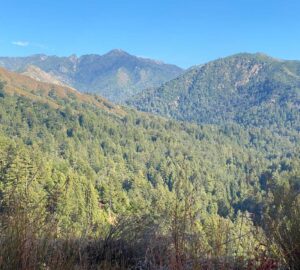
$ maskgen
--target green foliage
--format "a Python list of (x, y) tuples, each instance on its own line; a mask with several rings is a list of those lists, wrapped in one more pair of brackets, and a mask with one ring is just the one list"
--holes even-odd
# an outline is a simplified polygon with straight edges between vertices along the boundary
[(289, 266), (289, 269), (298, 269), (300, 264), (299, 256), (300, 252), (300, 186), (299, 159), (297, 162), (297, 167), (291, 166), (289, 172), (274, 172), (268, 183), (268, 192), (266, 200), (266, 209), (264, 217), (264, 224), (263, 226), (272, 244), (274, 244), (274, 248), (285, 264)]
[(1, 81), (0, 82), (0, 98), (4, 98), (5, 96), (4, 88), (5, 86), (5, 82)]
[(128, 104), (132, 105), (141, 110), (152, 112), (177, 119), (201, 124), (205, 123), (226, 125), (234, 122), (247, 127), (268, 127), (276, 132), (283, 128), (295, 130), (300, 130), (299, 106), (300, 98), (300, 86), (299, 61), (281, 61), (259, 54), (240, 54), (211, 62), (191, 69), (181, 76), (164, 84), (159, 88), (146, 91), (129, 100)]
[[(246, 130), (235, 124), (220, 127), (212, 125), (200, 126), (168, 120), (126, 109), (123, 117), (99, 109), (91, 105), (65, 100), (66, 105), (57, 109), (19, 96), (7, 96), (0, 100), (0, 168), (1, 232), (0, 239), (2, 247), (0, 257), (5, 259), (7, 254), (11, 254), (5, 263), (12, 264), (15, 269), (34, 269), (35, 263), (43, 261), (47, 253), (51, 253), (48, 248), (40, 248), (41, 239), (47, 239), (45, 246), (52, 242), (57, 248), (70, 239), (81, 239), (80, 251), (84, 248), (92, 252), (85, 240), (98, 238), (111, 243), (123, 243), (127, 250), (138, 246), (138, 256), (150, 256), (147, 260), (157, 266), (157, 254), (163, 254), (165, 263), (183, 267), (199, 259), (223, 261), (228, 265), (240, 264), (244, 268), (247, 260), (258, 254), (256, 247), (265, 241), (264, 234), (257, 226), (262, 222), (263, 200), (268, 192), (270, 177), (274, 172), (286, 173), (298, 167), (294, 160), (299, 154), (300, 136), (297, 132), (282, 130), (275, 135), (267, 129), (253, 127)], [(23, 252), (30, 259), (23, 261)], [(31, 243), (30, 249), (23, 243)], [(112, 247), (114, 254), (120, 254)], [(101, 261), (107, 255), (104, 251)], [(109, 259), (116, 255), (109, 254)]]

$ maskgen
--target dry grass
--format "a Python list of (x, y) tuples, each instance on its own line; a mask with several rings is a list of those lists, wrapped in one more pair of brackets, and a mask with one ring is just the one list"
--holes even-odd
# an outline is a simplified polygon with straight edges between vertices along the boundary
[(70, 87), (38, 81), (24, 75), (8, 71), (0, 67), (0, 80), (6, 82), (5, 88), (5, 92), (12, 95), (15, 94), (21, 96), (26, 97), (34, 101), (50, 104), (49, 105), (54, 108), (59, 108), (62, 106), (56, 100), (51, 97), (50, 92), (54, 92), (56, 96), (61, 99), (65, 99), (70, 101), (75, 98), (77, 102), (82, 103), (89, 104), (106, 111), (117, 115), (122, 116), (127, 113), (120, 107), (111, 103), (103, 98), (81, 93), (74, 89)]

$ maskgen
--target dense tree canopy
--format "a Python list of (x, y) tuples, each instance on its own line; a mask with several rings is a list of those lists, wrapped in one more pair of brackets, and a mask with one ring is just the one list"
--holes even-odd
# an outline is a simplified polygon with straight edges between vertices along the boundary
[(130, 99), (128, 103), (141, 110), (152, 112), (180, 120), (195, 122), (201, 124), (205, 123), (226, 124), (234, 122), (244, 126), (263, 127), (268, 127), (275, 131), (283, 127), (299, 131), (300, 125), (299, 113), (300, 95), (300, 62), (279, 60), (260, 54), (239, 54), (216, 60), (203, 65), (192, 68), (180, 76), (164, 84), (158, 88), (151, 89)]
[[(6, 247), (0, 255), (9, 259), (13, 268), (33, 269), (34, 260), (23, 260), (24, 255), (18, 253), (29, 245), (35, 259), (44, 258), (40, 248), (34, 248), (34, 242), (39, 247), (41, 239), (90, 239), (94, 237), (109, 240), (112, 236), (120, 242), (132, 243), (135, 251), (153, 254), (148, 264), (157, 264), (157, 250), (164, 250), (166, 264), (172, 262), (179, 270), (181, 265), (203, 258), (219, 258), (219, 262), (230, 263), (229, 258), (251, 259), (260, 249), (260, 242), (267, 243), (265, 229), (271, 231), (274, 224), (264, 227), (264, 220), (274, 214), (266, 203), (272, 199), (271, 192), (278, 192), (278, 186), (292, 175), (297, 175), (299, 163), (299, 148), (300, 136), (296, 130), (281, 126), (275, 133), (267, 128), (250, 127), (244, 128), (237, 124), (219, 125), (198, 125), (173, 121), (123, 108), (122, 114), (100, 108), (92, 102), (82, 102), (75, 97), (61, 98), (54, 90), (47, 95), (60, 106), (53, 106), (48, 102), (41, 102), (17, 95), (4, 94), (0, 99), (0, 179), (1, 244)], [(270, 258), (284, 249), (268, 250)], [(290, 192), (299, 186), (292, 184), (286, 192)], [(47, 245), (47, 253), (51, 252), (52, 245)], [(290, 227), (294, 234), (298, 227)], [(286, 202), (275, 202), (279, 206)], [(91, 247), (85, 247), (90, 252)]]

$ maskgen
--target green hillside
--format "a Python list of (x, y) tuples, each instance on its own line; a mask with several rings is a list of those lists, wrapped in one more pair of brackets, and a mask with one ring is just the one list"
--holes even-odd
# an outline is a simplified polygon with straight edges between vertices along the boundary
[(211, 62), (191, 69), (181, 76), (164, 84), (160, 88), (151, 89), (129, 100), (128, 103), (143, 111), (153, 112), (180, 120), (185, 120), (198, 123), (213, 123), (218, 124), (237, 123), (245, 126), (278, 128), (282, 126), (299, 130), (300, 126), (300, 61), (287, 61), (275, 59), (262, 54), (239, 54)]
[[(80, 269), (127, 269), (143, 263), (145, 268), (150, 264), (153, 270), (160, 265), (188, 265), (202, 259), (204, 263), (220, 263), (245, 269), (252, 259), (259, 264), (253, 256), (260, 256), (269, 244), (263, 229), (269, 223), (264, 219), (276, 213), (265, 214), (272, 194), (284, 183), (285, 191), (280, 198), (294, 190), (288, 179), (298, 175), (300, 134), (292, 130), (285, 130), (285, 136), (275, 135), (267, 129), (250, 128), (246, 130), (235, 124), (224, 127), (213, 125), (196, 125), (169, 120), (130, 109), (115, 107), (95, 96), (78, 94), (71, 89), (40, 83), (38, 89), (29, 89), (34, 86), (32, 79), (2, 70), (0, 92), (0, 209), (1, 235), (0, 265), (13, 269), (72, 269), (76, 266)], [(268, 259), (277, 261), (280, 248), (273, 250), (270, 246), (267, 250)], [(290, 219), (294, 221), (295, 214), (291, 214)]]

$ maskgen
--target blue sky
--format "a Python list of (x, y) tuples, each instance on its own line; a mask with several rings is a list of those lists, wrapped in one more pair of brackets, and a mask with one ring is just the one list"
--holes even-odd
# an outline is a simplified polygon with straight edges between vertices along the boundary
[(0, 25), (0, 56), (23, 56), (38, 53), (43, 53), (53, 55), (70, 55), (74, 53), (78, 55), (93, 53), (102, 54), (114, 48), (120, 48), (132, 54), (156, 59), (186, 67), (240, 52), (263, 52), (278, 58), (293, 59), (300, 59), (300, 0), (212, 0), (208, 1), (194, 0), (109, 0), (105, 1), (97, 0), (10, 0), (1, 2)]

